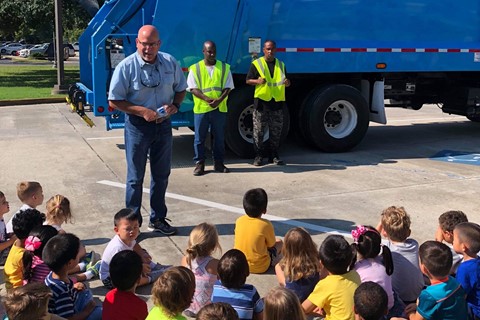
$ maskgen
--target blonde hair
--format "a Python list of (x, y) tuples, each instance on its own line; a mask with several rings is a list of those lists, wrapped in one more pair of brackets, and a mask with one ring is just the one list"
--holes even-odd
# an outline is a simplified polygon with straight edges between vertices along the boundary
[(168, 269), (157, 279), (152, 288), (152, 297), (154, 305), (163, 309), (166, 314), (171, 317), (174, 317), (182, 312), (190, 306), (195, 290), (195, 276), (191, 270), (182, 266), (175, 266)]
[(46, 204), (46, 219), (48, 223), (52, 223), (52, 222), (56, 223), (60, 221), (67, 223), (68, 222), (72, 222), (72, 216), (70, 207), (70, 203), (69, 199), (61, 195), (57, 194), (49, 199)]
[(218, 233), (215, 226), (211, 224), (205, 222), (200, 224), (193, 228), (190, 234), (188, 242), (188, 246), (186, 250), (186, 261), (191, 268), (191, 263), (195, 258), (208, 256), (217, 250), (221, 251), (221, 247), (219, 243)]
[(29, 181), (22, 181), (17, 184), (17, 195), (20, 201), (24, 202), (33, 196), (40, 190), (42, 189), (42, 188), (39, 182)]
[(390, 206), (383, 211), (381, 215), (381, 223), (384, 230), (387, 234), (390, 239), (394, 241), (402, 242), (406, 240), (410, 234), (410, 226), (411, 222), (410, 217), (406, 211), (403, 207)]
[(298, 227), (289, 230), (285, 236), (282, 251), (283, 256), (279, 263), (288, 281), (296, 281), (302, 278), (306, 278), (314, 275), (315, 273), (320, 272), (320, 267), (317, 248), (310, 235), (304, 228)]
[(303, 310), (299, 300), (295, 293), (288, 289), (281, 287), (276, 287), (271, 289), (264, 298), (264, 304), (263, 319), (266, 320), (305, 320), (306, 318)]
[(9, 319), (21, 320), (42, 319), (47, 313), (47, 304), (52, 294), (50, 288), (43, 283), (33, 282), (9, 291), (4, 299), (4, 305)]

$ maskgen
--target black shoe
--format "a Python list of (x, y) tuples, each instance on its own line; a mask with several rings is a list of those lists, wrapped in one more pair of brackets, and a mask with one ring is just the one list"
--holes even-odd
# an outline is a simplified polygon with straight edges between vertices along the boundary
[(277, 156), (278, 157), (269, 158), (269, 163), (272, 163), (276, 165), (285, 165), (285, 162), (282, 160)]
[(205, 163), (203, 162), (197, 162), (193, 173), (194, 176), (200, 176), (204, 174), (205, 172)]
[(256, 156), (253, 162), (253, 165), (256, 166), (261, 166), (263, 165), (263, 161), (262, 157), (258, 156)]
[(151, 231), (164, 233), (162, 234), (166, 235), (172, 235), (176, 233), (177, 229), (176, 228), (171, 226), (167, 221), (167, 220), (171, 221), (170, 220), (165, 218), (166, 219), (160, 219), (153, 223), (150, 222), (148, 226), (148, 230)]
[(223, 162), (216, 162), (214, 165), (214, 170), (217, 172), (225, 173), (229, 173), (230, 171), (224, 164)]

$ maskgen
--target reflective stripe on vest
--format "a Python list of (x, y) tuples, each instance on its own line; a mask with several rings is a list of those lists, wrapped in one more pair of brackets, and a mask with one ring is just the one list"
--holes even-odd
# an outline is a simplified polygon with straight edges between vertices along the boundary
[(270, 73), (265, 59), (266, 58), (262, 57), (253, 61), (253, 64), (256, 68), (261, 77), (265, 79), (266, 83), (259, 85), (255, 85), (255, 90), (254, 97), (261, 99), (265, 101), (269, 101), (273, 98), (277, 102), (281, 101), (285, 101), (285, 86), (284, 82), (285, 78), (285, 68), (284, 63), (277, 59), (275, 59), (274, 75), (273, 79)]
[[(223, 62), (217, 60), (211, 77), (203, 60), (190, 67), (190, 72), (193, 73), (198, 89), (207, 97), (215, 99), (220, 97), (225, 86), (230, 66)], [(193, 95), (194, 101), (194, 113), (204, 113), (215, 110), (205, 101)], [(227, 112), (227, 97), (218, 105), (219, 112)]]

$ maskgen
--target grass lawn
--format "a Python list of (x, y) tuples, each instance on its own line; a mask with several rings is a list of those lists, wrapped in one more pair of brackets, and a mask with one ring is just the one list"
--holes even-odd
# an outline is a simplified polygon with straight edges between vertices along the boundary
[[(0, 66), (0, 100), (30, 99), (41, 98), (49, 98), (54, 97), (51, 93), (54, 85), (57, 84), (57, 69), (52, 68), (51, 64), (47, 65), (24, 65), (6, 66), (4, 65)], [(79, 66), (65, 66), (64, 80), (64, 84), (74, 83), (79, 81)], [(56, 95), (60, 97), (65, 95)]]

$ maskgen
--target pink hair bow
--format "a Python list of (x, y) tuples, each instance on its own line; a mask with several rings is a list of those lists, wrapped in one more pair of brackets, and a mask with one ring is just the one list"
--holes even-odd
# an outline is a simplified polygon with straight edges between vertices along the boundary
[(41, 240), (38, 237), (34, 236), (29, 236), (25, 241), (25, 249), (32, 252), (38, 249), (42, 244)]
[(368, 231), (370, 230), (365, 227), (366, 226), (360, 225), (356, 227), (357, 228), (353, 230), (352, 229), (351, 234), (355, 242), (358, 242), (359, 237), (364, 234)]

